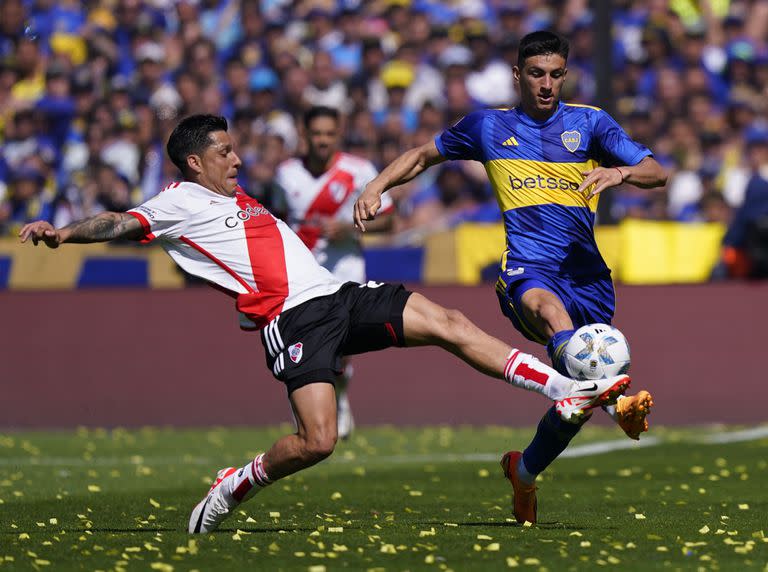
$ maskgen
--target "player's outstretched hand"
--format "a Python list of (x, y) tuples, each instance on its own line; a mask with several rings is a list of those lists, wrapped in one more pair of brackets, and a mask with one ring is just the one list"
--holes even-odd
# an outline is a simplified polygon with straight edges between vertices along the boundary
[(576, 192), (584, 195), (586, 191), (591, 185), (595, 185), (590, 192), (586, 194), (586, 198), (590, 199), (609, 187), (616, 186), (624, 182), (625, 178), (624, 171), (616, 167), (609, 168), (597, 167), (595, 169), (582, 172), (585, 178), (579, 187)]
[(363, 221), (373, 220), (381, 205), (381, 194), (374, 188), (369, 183), (355, 203), (354, 214), (354, 226), (365, 233), (365, 226)]
[(51, 224), (45, 221), (35, 221), (24, 226), (21, 230), (19, 234), (22, 244), (31, 238), (35, 246), (41, 241), (50, 248), (57, 248), (61, 242), (61, 236), (58, 230), (54, 228)]

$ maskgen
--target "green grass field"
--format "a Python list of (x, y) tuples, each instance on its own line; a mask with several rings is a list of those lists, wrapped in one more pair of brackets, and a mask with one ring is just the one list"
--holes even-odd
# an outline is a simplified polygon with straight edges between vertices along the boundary
[[(216, 534), (192, 537), (185, 532), (190, 509), (203, 496), (218, 467), (243, 464), (283, 432), (285, 428), (247, 430), (219, 429), (191, 431), (161, 429), (0, 434), (0, 570), (234, 570), (239, 564), (257, 570), (442, 570), (469, 571), (506, 570), (585, 570), (600, 566), (630, 570), (768, 570), (768, 431), (748, 433), (743, 441), (724, 445), (708, 442), (726, 429), (662, 430), (655, 428), (647, 447), (634, 446), (614, 429), (587, 428), (572, 445), (573, 457), (559, 459), (539, 484), (539, 524), (528, 528), (511, 522), (508, 484), (502, 477), (497, 459), (504, 450), (524, 446), (532, 431), (491, 428), (362, 429), (339, 447), (333, 457), (315, 468), (279, 482), (250, 501)], [(632, 448), (590, 455), (589, 444), (618, 441)]]

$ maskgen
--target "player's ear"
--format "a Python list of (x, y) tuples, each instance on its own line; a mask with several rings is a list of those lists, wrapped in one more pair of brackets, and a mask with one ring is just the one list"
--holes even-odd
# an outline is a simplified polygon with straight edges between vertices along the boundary
[(520, 81), (520, 75), (521, 71), (519, 67), (515, 65), (512, 69), (513, 77), (513, 79), (515, 83), (519, 83)]
[(189, 168), (193, 173), (200, 174), (202, 171), (202, 163), (200, 155), (190, 154), (192, 155), (188, 155), (186, 160)]

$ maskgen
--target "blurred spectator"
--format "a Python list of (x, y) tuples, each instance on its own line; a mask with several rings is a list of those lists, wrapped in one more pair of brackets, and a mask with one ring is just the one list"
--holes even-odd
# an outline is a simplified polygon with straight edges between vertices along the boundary
[(53, 221), (53, 204), (56, 196), (50, 185), (46, 185), (46, 179), (44, 173), (36, 167), (31, 165), (20, 165), (10, 171), (8, 185), (5, 191), (5, 196), (0, 197), (0, 228), (4, 232), (10, 234), (17, 234), (23, 225), (34, 220), (42, 220)]
[(745, 134), (750, 175), (743, 203), (735, 213), (733, 220), (723, 240), (723, 260), (729, 276), (739, 278), (768, 278), (768, 123), (757, 123), (748, 127)]
[[(164, 144), (173, 122), (183, 115), (204, 111), (226, 115), (243, 156), (243, 185), (268, 202), (271, 174), (280, 158), (301, 150), (297, 121), (311, 104), (324, 104), (343, 110), (343, 143), (381, 168), (414, 142), (423, 141), (478, 107), (515, 105), (516, 97), (510, 75), (517, 58), (517, 43), (524, 34), (539, 28), (554, 28), (572, 40), (566, 96), (572, 101), (594, 105), (594, 17), (584, 0), (564, 0), (554, 3), (526, 0), (440, 2), (429, 0), (342, 1), (232, 0), (146, 0), (38, 1), (6, 0), (0, 3), (0, 184), (6, 221), (13, 192), (15, 213), (21, 212), (19, 198), (37, 178), (18, 179), (20, 167), (41, 173), (45, 190), (63, 219), (72, 208), (77, 216), (117, 199), (93, 192), (93, 181), (113, 181), (130, 200), (145, 200), (172, 181), (177, 171), (164, 155)], [(670, 171), (669, 199), (622, 187), (605, 194), (600, 203), (610, 207), (599, 222), (617, 222), (627, 216), (685, 221), (726, 221), (759, 188), (753, 157), (759, 145), (743, 142), (749, 126), (768, 118), (768, 10), (764, 2), (738, 0), (708, 3), (623, 0), (613, 4), (613, 21), (612, 82), (618, 120), (634, 138), (649, 146)], [(400, 213), (399, 228), (411, 228), (418, 223), (416, 203), (437, 190), (433, 177), (421, 177), (393, 191)], [(483, 173), (444, 173), (446, 189), (461, 179), (471, 193), (441, 200), (441, 220), (447, 221), (462, 202), (485, 205)]]
[(332, 57), (328, 52), (321, 51), (314, 53), (310, 75), (310, 84), (304, 89), (304, 97), (312, 106), (326, 106), (343, 111), (347, 111), (347, 99), (346, 86), (339, 78), (339, 74), (333, 65)]

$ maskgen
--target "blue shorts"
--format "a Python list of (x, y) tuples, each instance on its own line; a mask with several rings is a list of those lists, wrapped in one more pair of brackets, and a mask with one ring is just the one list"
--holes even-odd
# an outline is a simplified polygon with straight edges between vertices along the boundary
[(555, 294), (562, 302), (572, 321), (575, 328), (592, 323), (600, 323), (611, 324), (615, 309), (615, 293), (609, 272), (582, 278), (575, 278), (546, 274), (533, 270), (517, 268), (510, 270), (501, 269), (496, 284), (496, 291), (502, 312), (511, 320), (515, 328), (531, 341), (545, 345), (549, 342), (544, 333), (539, 331), (525, 319), (521, 299), (525, 292), (533, 288), (542, 288)]

